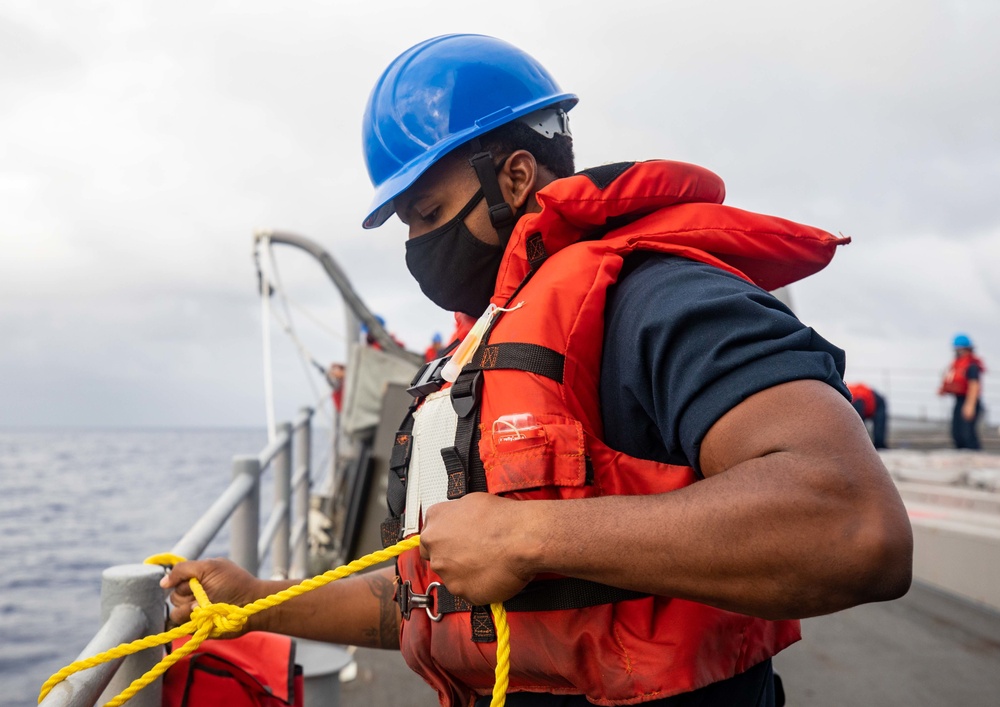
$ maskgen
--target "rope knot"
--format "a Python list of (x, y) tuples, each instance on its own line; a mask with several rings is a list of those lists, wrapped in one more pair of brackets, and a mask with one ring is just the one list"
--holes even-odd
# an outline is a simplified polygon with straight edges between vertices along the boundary
[[(209, 637), (214, 638), (241, 631), (250, 616), (333, 581), (393, 558), (419, 545), (419, 535), (414, 535), (386, 549), (372, 553), (350, 563), (256, 601), (243, 607), (211, 602), (197, 579), (190, 579), (190, 586), (198, 605), (192, 610), (189, 621), (173, 629), (124, 644), (85, 659), (78, 660), (56, 673), (41, 686), (39, 703), (49, 694), (53, 687), (77, 672), (150, 648), (162, 645), (182, 636), (191, 635), (191, 639), (182, 646), (168, 654), (154, 666), (108, 703), (105, 707), (119, 707), (144, 687), (152, 682), (183, 657), (192, 653)], [(496, 683), (491, 707), (503, 705), (509, 678), (509, 630), (502, 604), (493, 604), (492, 608), (498, 636)], [(181, 556), (165, 554), (152, 557), (146, 561), (154, 564), (175, 565), (185, 560)]]
[(192, 610), (190, 618), (200, 627), (211, 626), (210, 637), (215, 638), (228, 634), (241, 631), (248, 619), (246, 612), (240, 607), (224, 603), (212, 603), (206, 606), (198, 606)]

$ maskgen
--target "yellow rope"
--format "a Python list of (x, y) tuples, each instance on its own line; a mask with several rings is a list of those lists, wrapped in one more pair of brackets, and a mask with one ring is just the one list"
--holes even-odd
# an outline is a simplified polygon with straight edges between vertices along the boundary
[[(42, 701), (53, 687), (75, 673), (150, 648), (165, 644), (186, 635), (192, 635), (191, 639), (176, 650), (166, 655), (161, 661), (104, 706), (118, 707), (130, 699), (141, 689), (155, 680), (180, 659), (196, 650), (206, 638), (212, 638), (239, 631), (250, 616), (295, 597), (397, 556), (419, 545), (419, 536), (415, 535), (383, 550), (372, 553), (347, 564), (241, 607), (223, 603), (212, 603), (197, 579), (190, 579), (191, 589), (198, 603), (188, 622), (169, 631), (123, 644), (94, 656), (73, 662), (53, 675), (42, 685), (38, 701)], [(509, 629), (502, 603), (491, 604), (498, 637), (496, 679), (491, 707), (503, 707), (508, 684), (509, 664)], [(153, 564), (174, 565), (185, 560), (178, 556), (165, 553), (147, 558), (146, 563)]]
[(498, 602), (490, 605), (497, 633), (497, 664), (495, 670), (495, 680), (490, 707), (503, 707), (505, 703), (505, 698), (509, 682), (510, 648), (510, 639), (509, 626), (506, 619), (506, 612), (502, 603)]

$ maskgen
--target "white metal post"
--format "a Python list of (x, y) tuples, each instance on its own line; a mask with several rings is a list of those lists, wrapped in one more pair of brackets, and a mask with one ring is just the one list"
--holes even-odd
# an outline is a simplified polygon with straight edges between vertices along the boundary
[[(102, 573), (101, 603), (102, 623), (107, 622), (117, 608), (126, 605), (139, 609), (145, 616), (145, 635), (152, 635), (164, 631), (166, 621), (166, 609), (163, 590), (158, 586), (164, 570), (157, 566), (141, 564), (137, 565), (122, 565), (109, 568)], [(100, 703), (111, 700), (138, 678), (154, 667), (164, 655), (164, 647), (157, 646), (126, 657), (103, 693)], [(135, 695), (128, 703), (133, 707), (159, 707), (162, 699), (162, 681), (158, 679)]]
[(293, 478), (294, 513), (295, 531), (292, 536), (294, 545), (293, 552), (292, 575), (298, 577), (305, 577), (308, 573), (309, 514), (311, 483), (311, 421), (313, 412), (311, 408), (305, 407), (299, 410), (301, 423), (296, 431), (295, 444), (295, 456), (297, 470)]
[(252, 479), (252, 488), (233, 513), (230, 521), (231, 537), (230, 557), (233, 561), (252, 574), (257, 575), (259, 566), (258, 553), (259, 516), (260, 500), (260, 464), (256, 456), (236, 456), (233, 461), (232, 472), (234, 478), (244, 475)]
[(290, 537), (292, 446), (292, 427), (290, 423), (282, 423), (278, 428), (278, 438), (286, 440), (272, 462), (275, 482), (275, 506), (284, 508), (283, 514), (277, 525), (277, 530), (273, 538), (271, 551), (272, 567), (272, 574), (277, 577), (288, 577), (290, 552), (289, 547)]

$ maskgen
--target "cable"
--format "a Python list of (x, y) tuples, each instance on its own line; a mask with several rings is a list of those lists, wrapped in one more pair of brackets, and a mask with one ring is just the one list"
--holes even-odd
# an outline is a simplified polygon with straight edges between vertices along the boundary
[[(306, 378), (316, 399), (320, 398), (321, 394), (316, 384), (310, 369), (310, 364), (320, 367), (315, 356), (311, 354), (294, 329), (287, 295), (280, 278), (280, 274), (274, 256), (273, 250), (270, 246), (270, 240), (266, 239), (268, 261), (276, 291), (281, 299), (285, 314), (285, 320), (282, 324), (286, 332), (292, 340), (299, 352), (300, 358)], [(328, 421), (332, 423), (332, 419), (324, 407), (320, 407)], [(280, 322), (282, 321), (276, 314), (276, 318)]]

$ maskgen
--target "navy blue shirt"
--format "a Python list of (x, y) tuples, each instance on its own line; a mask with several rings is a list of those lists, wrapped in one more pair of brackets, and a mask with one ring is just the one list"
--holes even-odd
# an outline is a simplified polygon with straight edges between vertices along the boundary
[[(608, 294), (600, 391), (606, 444), (615, 449), (640, 458), (697, 468), (701, 441), (714, 422), (744, 399), (767, 388), (793, 380), (814, 379), (827, 382), (851, 400), (843, 381), (844, 353), (800, 322), (780, 301), (747, 281), (708, 265), (673, 256), (645, 253), (629, 256), (617, 285)], [(689, 693), (644, 703), (644, 707), (771, 707), (776, 700), (770, 659), (739, 675)], [(508, 707), (582, 707), (589, 704), (584, 697), (519, 693), (507, 695)], [(487, 696), (476, 701), (477, 706), (490, 704)]]
[(709, 265), (673, 256), (643, 253), (628, 258), (618, 284), (608, 292), (600, 392), (606, 443), (614, 449), (644, 459), (699, 468), (700, 443), (713, 424), (725, 413), (755, 393), (785, 382), (807, 379), (823, 380), (851, 399), (843, 380), (845, 353), (802, 324), (780, 300), (743, 279)]

